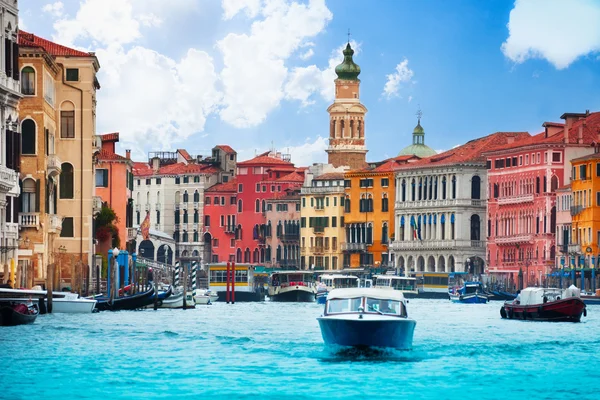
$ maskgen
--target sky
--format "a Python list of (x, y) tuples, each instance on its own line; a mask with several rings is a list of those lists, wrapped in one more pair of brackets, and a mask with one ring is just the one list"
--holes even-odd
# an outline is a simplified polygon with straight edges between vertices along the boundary
[(238, 161), (273, 148), (290, 155), (298, 167), (325, 161), (329, 128), (327, 108), (333, 101), (335, 68), (343, 59), (341, 51), (349, 39), (356, 52), (353, 60), (361, 66), (361, 101), (368, 110), (365, 126), (369, 161), (378, 161), (394, 156), (412, 141), (412, 132), (417, 121), (416, 112), (421, 109), (426, 144), (439, 152), (498, 131), (525, 131), (540, 133), (544, 121), (559, 121), (564, 112), (600, 111), (600, 0), (376, 0), (67, 0), (63, 1), (21, 0), (19, 28), (64, 45), (96, 53), (101, 67), (98, 76), (101, 86), (97, 96), (97, 133), (120, 132), (120, 152), (130, 148), (136, 161), (146, 160), (148, 151), (187, 149), (190, 154), (209, 155), (213, 145), (228, 144), (238, 151)]

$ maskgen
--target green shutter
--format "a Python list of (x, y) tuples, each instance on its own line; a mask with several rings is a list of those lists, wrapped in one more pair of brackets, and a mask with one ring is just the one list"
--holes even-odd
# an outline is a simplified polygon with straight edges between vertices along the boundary
[(108, 187), (108, 169), (104, 169), (103, 172), (103, 187)]
[(36, 203), (35, 208), (36, 212), (40, 212), (40, 180), (37, 180), (36, 183), (36, 188), (35, 199)]

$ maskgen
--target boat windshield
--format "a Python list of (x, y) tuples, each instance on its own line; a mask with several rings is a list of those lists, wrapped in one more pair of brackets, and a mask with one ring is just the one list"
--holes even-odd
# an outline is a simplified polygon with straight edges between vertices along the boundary
[(328, 301), (328, 305), (327, 312), (329, 314), (339, 313), (358, 312), (360, 307), (362, 303), (362, 297), (356, 297), (358, 298), (342, 299), (333, 299)]
[(402, 302), (393, 300), (385, 300), (381, 299), (367, 298), (366, 301), (366, 312), (376, 312), (382, 314), (388, 314), (393, 315), (406, 316), (406, 311)]

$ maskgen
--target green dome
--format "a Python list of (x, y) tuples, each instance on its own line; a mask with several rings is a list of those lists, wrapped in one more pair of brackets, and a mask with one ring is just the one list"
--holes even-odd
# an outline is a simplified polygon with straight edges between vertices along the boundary
[(399, 156), (406, 155), (415, 155), (421, 158), (429, 157), (438, 154), (433, 149), (428, 146), (424, 144), (413, 144), (406, 147), (400, 151)]
[(420, 119), (416, 127), (414, 128), (413, 133), (414, 134), (423, 134), (425, 133), (423, 128), (420, 124)]
[(344, 61), (335, 68), (335, 71), (339, 79), (348, 80), (358, 80), (358, 76), (360, 73), (360, 67), (356, 64), (354, 62), (352, 57), (354, 53), (354, 51), (351, 47), (349, 42), (343, 52), (344, 56)]

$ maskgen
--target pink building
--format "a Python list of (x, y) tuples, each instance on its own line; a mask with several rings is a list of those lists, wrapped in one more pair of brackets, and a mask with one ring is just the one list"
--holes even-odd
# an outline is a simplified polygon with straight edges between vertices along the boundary
[(236, 245), (237, 209), (237, 181), (235, 178), (228, 182), (215, 185), (205, 190), (204, 207), (204, 226), (205, 230), (204, 237), (205, 247), (210, 245), (210, 249), (205, 249), (205, 253), (211, 253), (211, 258), (205, 261), (214, 263), (231, 261), (235, 261)]
[[(300, 190), (302, 183), (301, 181), (297, 186), (291, 186), (282, 193), (272, 198), (267, 200), (266, 223), (266, 252), (270, 257), (265, 257), (265, 264), (270, 267), (288, 269), (300, 269)], [(283, 178), (288, 180), (297, 179), (303, 179), (298, 173), (293, 173)]]
[(487, 229), (488, 237), (487, 255), (490, 274), (502, 274), (506, 278), (512, 278), (516, 284), (520, 270), (524, 276), (523, 285), (542, 284), (546, 276), (554, 267), (556, 252), (556, 226), (557, 222), (556, 189), (570, 182), (571, 176), (570, 160), (593, 152), (592, 143), (598, 140), (598, 133), (586, 126), (586, 120), (591, 114), (582, 114), (567, 113), (562, 115), (563, 123), (543, 123), (544, 131), (534, 136), (530, 136), (486, 152), (487, 160), (489, 192)]

